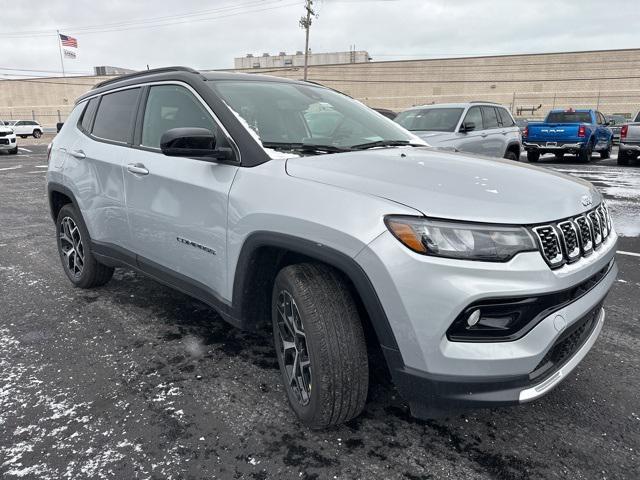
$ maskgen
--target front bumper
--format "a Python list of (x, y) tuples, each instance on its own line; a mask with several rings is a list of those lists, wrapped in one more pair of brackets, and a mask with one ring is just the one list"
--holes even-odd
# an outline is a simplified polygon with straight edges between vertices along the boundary
[(0, 151), (6, 151), (15, 149), (17, 145), (16, 134), (0, 137)]
[[(436, 416), (440, 410), (483, 406), (506, 405), (534, 399), (550, 390), (576, 366), (597, 338), (604, 316), (600, 318), (584, 346), (572, 354), (571, 364), (555, 365), (543, 375), (537, 375), (539, 365), (562, 337), (601, 304), (615, 280), (617, 269), (614, 259), (617, 236), (612, 233), (595, 253), (552, 271), (537, 252), (522, 253), (505, 263), (475, 262), (429, 257), (413, 253), (385, 232), (358, 255), (357, 260), (369, 274), (387, 314), (398, 345), (398, 350), (383, 349), (395, 383), (402, 396), (409, 402), (416, 416)], [(507, 298), (556, 292), (576, 286), (605, 269), (606, 273), (597, 284), (581, 297), (546, 316), (524, 336), (514, 341), (500, 342), (470, 342), (450, 341), (445, 334), (454, 319), (471, 303), (488, 298)]]

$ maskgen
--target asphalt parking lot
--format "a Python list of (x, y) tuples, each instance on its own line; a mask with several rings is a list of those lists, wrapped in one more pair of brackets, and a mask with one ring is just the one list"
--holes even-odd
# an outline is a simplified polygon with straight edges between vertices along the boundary
[(0, 155), (0, 427), (0, 474), (3, 478), (54, 479), (198, 479), (202, 478), (293, 479), (561, 479), (638, 479), (640, 465), (640, 167), (616, 167), (615, 158), (582, 165), (569, 158), (560, 164), (542, 161), (540, 165), (591, 180), (606, 196), (620, 236), (619, 277), (606, 302), (607, 320), (598, 342), (575, 372), (554, 391), (537, 402), (515, 408), (475, 411), (436, 421), (415, 421), (383, 375), (375, 377), (365, 412), (359, 418), (331, 431), (313, 432), (299, 425), (289, 413), (269, 335), (247, 334), (229, 327), (209, 307), (127, 270), (118, 270), (110, 284), (95, 290), (74, 290), (61, 269), (45, 195), (46, 141), (21, 141), (19, 156)]

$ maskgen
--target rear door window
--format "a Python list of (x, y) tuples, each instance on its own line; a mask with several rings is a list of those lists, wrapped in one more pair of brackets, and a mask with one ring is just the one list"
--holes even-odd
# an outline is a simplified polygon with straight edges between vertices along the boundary
[(495, 107), (481, 106), (484, 128), (484, 129), (488, 129), (497, 128), (499, 125)]
[(500, 122), (502, 125), (502, 127), (509, 127), (514, 126), (514, 122), (511, 116), (507, 111), (506, 109), (502, 108), (496, 108), (499, 118)]
[(94, 123), (92, 133), (96, 137), (121, 143), (127, 143), (131, 140), (135, 115), (140, 88), (134, 88), (103, 95), (99, 104)]

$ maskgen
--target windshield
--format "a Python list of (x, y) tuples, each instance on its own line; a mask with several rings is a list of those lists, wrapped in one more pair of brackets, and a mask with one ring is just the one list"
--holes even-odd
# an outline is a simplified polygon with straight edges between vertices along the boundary
[(311, 85), (266, 81), (246, 81), (220, 80), (208, 82), (211, 88), (240, 116), (259, 138), (265, 147), (286, 149), (288, 145), (324, 145), (344, 149), (373, 142), (392, 141), (419, 143), (424, 143), (392, 121), (375, 112), (359, 102), (332, 90)]
[(462, 108), (431, 108), (427, 109), (414, 109), (403, 112), (396, 117), (395, 121), (404, 127), (411, 131), (428, 131), (451, 132), (455, 130), (463, 110)]
[(546, 123), (591, 123), (591, 116), (589, 112), (550, 112), (547, 117)]

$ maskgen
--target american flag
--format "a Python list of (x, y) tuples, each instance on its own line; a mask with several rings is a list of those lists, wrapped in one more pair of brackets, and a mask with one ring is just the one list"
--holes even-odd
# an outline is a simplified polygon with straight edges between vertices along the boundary
[(66, 35), (60, 34), (59, 33), (60, 40), (63, 46), (69, 47), (78, 48), (78, 46), (77, 39)]

